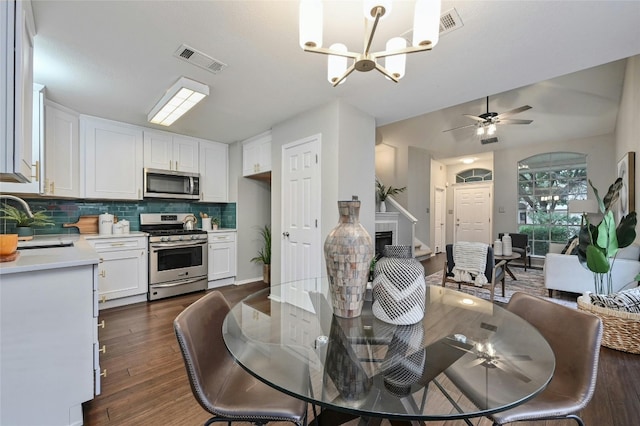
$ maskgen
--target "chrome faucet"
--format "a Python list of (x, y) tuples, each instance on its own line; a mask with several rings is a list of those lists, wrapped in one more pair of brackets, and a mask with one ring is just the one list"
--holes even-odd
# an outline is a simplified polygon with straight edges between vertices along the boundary
[(11, 195), (4, 194), (0, 194), (0, 198), (4, 198), (14, 200), (20, 203), (23, 207), (27, 214), (30, 218), (33, 218), (33, 214), (27, 202), (24, 200), (18, 197)]

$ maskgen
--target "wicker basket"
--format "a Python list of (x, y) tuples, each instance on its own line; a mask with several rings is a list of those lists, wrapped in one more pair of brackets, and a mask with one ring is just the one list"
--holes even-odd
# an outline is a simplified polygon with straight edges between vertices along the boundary
[(579, 309), (593, 314), (599, 317), (603, 323), (603, 331), (602, 346), (622, 351), (636, 354), (640, 354), (640, 313), (633, 313), (614, 310), (592, 305), (588, 296), (583, 295), (577, 298), (577, 304)]

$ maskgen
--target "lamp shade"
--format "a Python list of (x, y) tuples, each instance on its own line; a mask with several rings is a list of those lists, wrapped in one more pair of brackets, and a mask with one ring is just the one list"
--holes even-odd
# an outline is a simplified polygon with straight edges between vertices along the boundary
[(165, 94), (155, 106), (148, 115), (148, 121), (155, 124), (169, 126), (204, 98), (209, 95), (209, 86), (189, 79), (185, 77), (181, 77), (176, 83), (169, 88)]
[[(328, 55), (328, 72), (327, 77), (329, 82), (333, 84), (337, 80), (344, 74), (347, 68), (347, 57), (340, 56), (334, 55)], [(347, 48), (344, 44), (338, 43), (330, 45), (330, 49), (335, 51), (342, 52), (347, 52)], [(343, 79), (339, 84), (343, 84), (346, 79)]]
[(299, 17), (299, 41), (300, 45), (303, 49), (306, 47), (313, 47), (318, 48), (322, 46), (323, 30), (323, 6), (321, 0), (300, 0)]
[[(385, 66), (390, 73), (396, 78), (398, 79), (402, 78), (405, 74), (406, 58), (406, 54), (398, 54), (385, 57)], [(397, 50), (406, 48), (407, 43), (405, 39), (401, 37), (394, 37), (386, 43), (386, 51)]]
[(429, 45), (433, 48), (439, 42), (439, 34), (441, 10), (441, 0), (417, 0), (415, 6), (414, 12), (413, 45), (414, 47)]

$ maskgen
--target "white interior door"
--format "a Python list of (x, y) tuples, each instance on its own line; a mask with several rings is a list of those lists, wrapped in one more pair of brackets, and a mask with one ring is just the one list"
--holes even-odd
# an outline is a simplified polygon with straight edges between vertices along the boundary
[(320, 197), (320, 134), (288, 144), (282, 147), (282, 232), (281, 275), (284, 285), (282, 291), (282, 300), (307, 309), (307, 301), (306, 292), (316, 290), (313, 278), (320, 276), (322, 259), (321, 252), (320, 217), (321, 210)]
[(491, 184), (462, 184), (454, 187), (454, 215), (455, 219), (454, 232), (454, 242), (463, 241), (491, 243), (492, 188)]
[(433, 249), (434, 253), (438, 253), (442, 252), (445, 245), (446, 214), (445, 189), (436, 187), (434, 194), (434, 247)]

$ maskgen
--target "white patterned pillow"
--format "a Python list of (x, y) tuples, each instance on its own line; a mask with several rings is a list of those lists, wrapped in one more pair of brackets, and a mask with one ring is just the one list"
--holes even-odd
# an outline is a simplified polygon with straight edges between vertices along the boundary
[(636, 313), (640, 313), (640, 287), (630, 289), (607, 295), (589, 293), (592, 305), (611, 309), (621, 311)]

